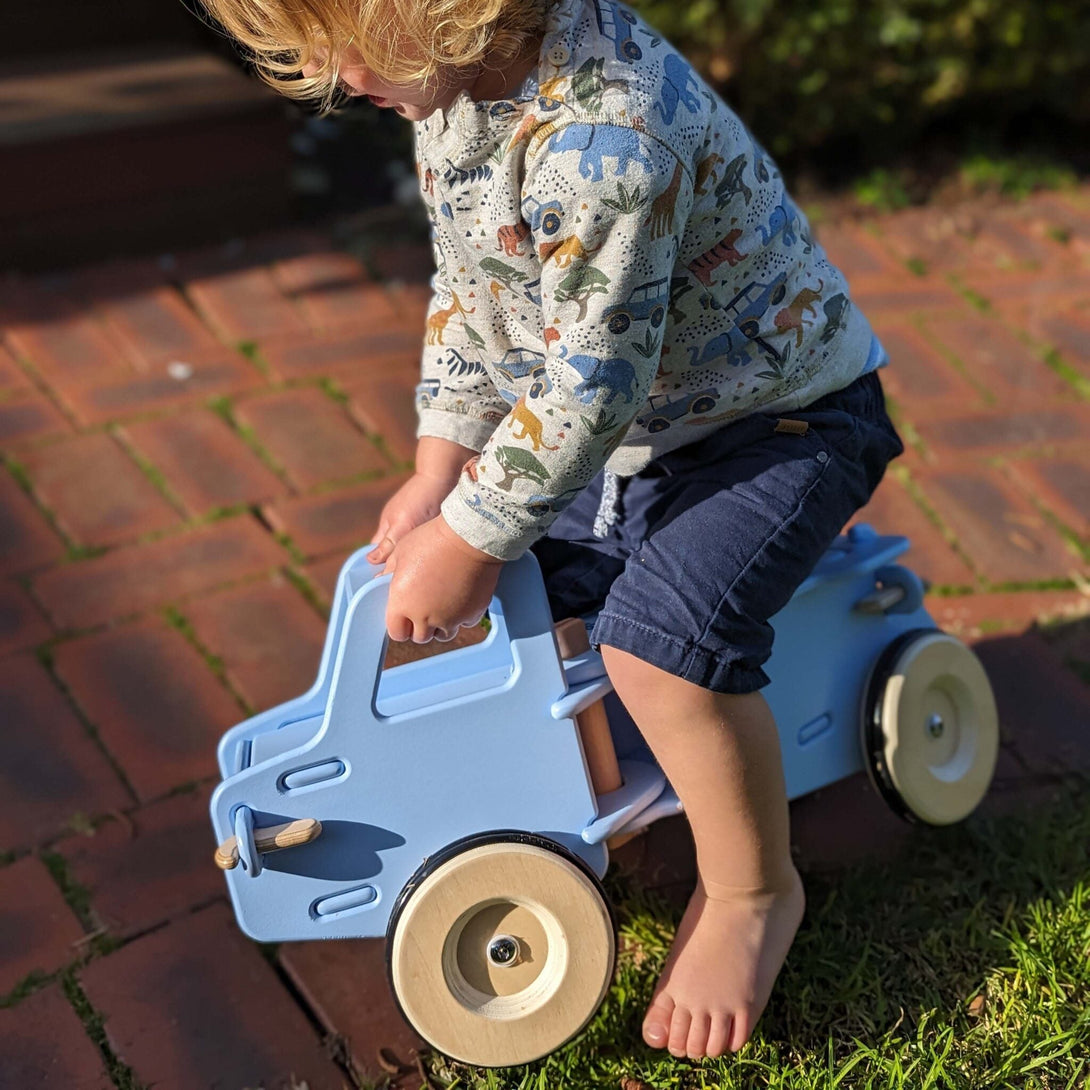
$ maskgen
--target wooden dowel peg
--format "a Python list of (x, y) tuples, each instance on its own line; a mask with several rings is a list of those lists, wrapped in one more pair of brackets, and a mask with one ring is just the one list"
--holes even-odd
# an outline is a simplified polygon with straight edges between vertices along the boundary
[[(623, 783), (604, 705), (600, 699), (576, 715), (576, 720), (593, 788), (598, 796), (618, 789)], [(578, 618), (566, 618), (553, 626), (562, 659), (569, 659), (588, 651), (590, 646), (585, 624)]]
[[(305, 818), (274, 826), (254, 829), (254, 841), (258, 852), (266, 853), (309, 843), (316, 839), (322, 831), (321, 823), (316, 818)], [(214, 855), (215, 863), (220, 869), (231, 870), (240, 862), (236, 836), (231, 836), (218, 846)]]

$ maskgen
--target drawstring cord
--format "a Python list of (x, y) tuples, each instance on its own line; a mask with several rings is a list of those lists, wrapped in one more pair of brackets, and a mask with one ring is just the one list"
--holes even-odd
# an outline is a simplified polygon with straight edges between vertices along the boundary
[(598, 509), (593, 524), (593, 535), (599, 539), (604, 539), (619, 519), (619, 507), (620, 491), (618, 475), (606, 469), (604, 473), (602, 492)]

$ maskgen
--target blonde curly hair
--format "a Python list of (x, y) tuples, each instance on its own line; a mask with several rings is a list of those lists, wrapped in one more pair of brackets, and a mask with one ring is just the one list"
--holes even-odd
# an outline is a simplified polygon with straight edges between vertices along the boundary
[[(489, 67), (502, 68), (521, 55), (544, 28), (547, 10), (555, 0), (200, 0), (209, 14), (243, 46), (262, 78), (281, 93), (296, 99), (318, 101), (326, 111), (336, 103), (342, 58), (350, 46), (358, 50), (363, 64), (380, 79), (391, 84), (432, 84), (442, 67), (467, 68), (488, 62)], [(301, 76), (304, 65), (317, 65), (314, 76)]]

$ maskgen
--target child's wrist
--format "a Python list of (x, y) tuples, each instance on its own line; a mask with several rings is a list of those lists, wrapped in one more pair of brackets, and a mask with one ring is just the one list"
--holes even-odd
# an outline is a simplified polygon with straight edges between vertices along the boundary
[(447, 484), (452, 488), (457, 481), (466, 462), (478, 455), (477, 451), (448, 440), (425, 436), (418, 441), (415, 462), (415, 473), (422, 478)]
[(441, 514), (437, 519), (439, 532), (445, 541), (469, 559), (484, 565), (502, 565), (505, 561), (473, 546), (453, 530)]

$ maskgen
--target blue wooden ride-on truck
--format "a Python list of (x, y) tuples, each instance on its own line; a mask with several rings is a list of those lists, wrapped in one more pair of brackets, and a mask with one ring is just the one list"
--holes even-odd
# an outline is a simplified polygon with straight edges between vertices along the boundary
[[(561, 1046), (588, 1024), (605, 996), (614, 969), (615, 927), (602, 885), (611, 846), (682, 806), (635, 727), (610, 693), (600, 656), (588, 648), (583, 620), (554, 625), (534, 556), (505, 565), (490, 609), (491, 629), (483, 642), (384, 670), (387, 577), (376, 577), (363, 549), (349, 558), (340, 574), (318, 678), (307, 694), (255, 716), (224, 734), (218, 753), (223, 780), (211, 800), (212, 819), (235, 913), (244, 932), (261, 941), (385, 936), (390, 985), (406, 1020), (438, 1050), (474, 1065), (504, 1066), (529, 1062)], [(838, 539), (773, 623), (777, 634), (765, 693), (779, 726), (788, 796), (796, 797), (865, 769), (879, 792), (901, 816), (935, 825), (960, 821), (981, 801), (993, 773), (999, 741), (995, 704), (985, 672), (970, 649), (937, 629), (922, 604), (923, 587), (915, 574), (894, 562), (909, 544), (859, 525)]]

